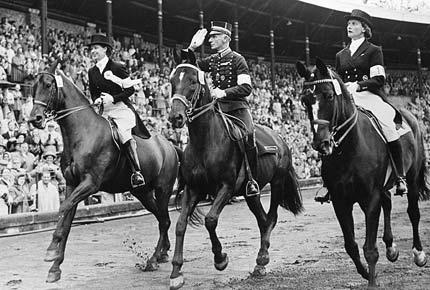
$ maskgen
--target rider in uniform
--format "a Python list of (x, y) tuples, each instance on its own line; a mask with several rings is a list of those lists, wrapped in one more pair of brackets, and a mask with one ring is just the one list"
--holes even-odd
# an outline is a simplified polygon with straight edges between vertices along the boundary
[[(213, 97), (217, 98), (222, 111), (240, 119), (246, 127), (248, 136), (244, 142), (245, 151), (244, 156), (247, 160), (247, 173), (246, 196), (254, 196), (260, 193), (258, 184), (252, 176), (252, 171), (255, 175), (257, 171), (257, 152), (255, 140), (255, 130), (249, 104), (246, 98), (252, 92), (251, 80), (248, 67), (244, 57), (230, 48), (231, 35), (232, 25), (226, 22), (213, 21), (211, 24), (211, 30), (209, 34), (209, 42), (212, 48), (216, 53), (197, 61), (199, 68), (204, 71), (210, 73), (214, 88), (212, 92)], [(181, 52), (193, 54), (195, 50), (203, 44), (207, 31), (206, 29), (200, 29), (194, 36), (188, 48)]]
[[(351, 43), (336, 54), (336, 63), (335, 68), (353, 97), (355, 104), (362, 107), (367, 110), (371, 111), (377, 118), (381, 126), (384, 135), (388, 143), (388, 148), (393, 158), (395, 168), (394, 172), (397, 174), (396, 185), (397, 187), (395, 195), (401, 195), (407, 193), (407, 187), (402, 157), (402, 148), (399, 140), (400, 136), (396, 128), (396, 123), (401, 123), (401, 117), (397, 111), (387, 102), (383, 88), (386, 78), (381, 47), (375, 45), (368, 41), (372, 34), (372, 24), (370, 15), (363, 11), (354, 8), (350, 15), (346, 15), (348, 37), (351, 38)], [(329, 199), (329, 194), (323, 197), (316, 197), (317, 201), (323, 202)]]
[(126, 154), (132, 169), (131, 182), (133, 188), (145, 185), (145, 181), (141, 171), (137, 151), (137, 146), (132, 134), (132, 128), (135, 134), (149, 139), (150, 135), (145, 128), (130, 102), (129, 98), (134, 92), (133, 86), (124, 85), (128, 82), (131, 82), (129, 75), (124, 65), (114, 61), (109, 58), (112, 52), (113, 47), (110, 38), (102, 34), (92, 34), (90, 46), (91, 55), (97, 64), (88, 70), (89, 80), (89, 87), (92, 100), (96, 104), (103, 104), (103, 116), (112, 118), (118, 126), (118, 132), (119, 138), (126, 150)]

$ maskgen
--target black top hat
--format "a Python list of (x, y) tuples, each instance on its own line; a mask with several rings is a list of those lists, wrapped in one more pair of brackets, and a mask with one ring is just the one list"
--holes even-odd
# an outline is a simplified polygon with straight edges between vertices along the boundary
[(363, 11), (358, 9), (353, 9), (350, 15), (346, 15), (345, 18), (347, 21), (351, 19), (355, 19), (361, 21), (365, 23), (366, 23), (371, 29), (373, 25), (371, 21), (371, 17), (370, 15)]
[(220, 34), (225, 34), (231, 37), (232, 26), (230, 23), (219, 21), (211, 21), (211, 31), (209, 34), (209, 35)]
[(107, 36), (103, 34), (95, 34), (91, 36), (91, 41), (89, 45), (90, 46), (98, 44), (98, 45), (107, 46), (111, 48), (112, 50), (113, 46), (111, 39)]

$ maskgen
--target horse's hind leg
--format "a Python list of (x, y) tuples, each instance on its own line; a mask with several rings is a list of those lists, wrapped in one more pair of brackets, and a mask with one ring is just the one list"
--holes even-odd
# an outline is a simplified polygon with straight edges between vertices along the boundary
[(383, 240), (386, 246), (386, 255), (387, 259), (391, 262), (395, 262), (398, 258), (399, 254), (399, 250), (396, 248), (396, 244), (394, 243), (393, 242), (393, 236), (391, 226), (391, 213), (392, 205), (391, 201), (390, 194), (389, 192), (385, 192), (387, 193), (382, 197), (381, 202), (384, 215), (384, 229)]
[(222, 253), (222, 246), (217, 236), (216, 231), (219, 216), (222, 210), (228, 201), (230, 197), (230, 193), (232, 192), (232, 188), (228, 184), (223, 184), (218, 192), (214, 201), (210, 209), (205, 218), (205, 226), (208, 231), (212, 245), (212, 251), (214, 255), (214, 265), (217, 270), (222, 271), (227, 267), (228, 263), (228, 257), (226, 253)]
[(423, 250), (420, 238), (419, 231), (420, 211), (418, 205), (418, 198), (419, 200), (418, 192), (416, 184), (409, 182), (409, 190), (407, 195), (408, 199), (408, 206), (407, 211), (412, 225), (413, 235), (413, 247), (414, 261), (417, 266), (422, 267), (427, 264), (427, 256)]
[(163, 199), (161, 193), (162, 189), (157, 187), (156, 192), (157, 197), (160, 197), (160, 200), (154, 198), (153, 191), (145, 188), (141, 191), (132, 191), (132, 194), (137, 197), (144, 207), (153, 214), (156, 218), (158, 222), (159, 232), (159, 238), (153, 254), (147, 262), (145, 269), (145, 271), (154, 271), (158, 269), (158, 261), (161, 260), (161, 252), (167, 238), (167, 232), (170, 226), (170, 219), (168, 213), (168, 199)]
[(282, 188), (279, 184), (275, 183), (271, 183), (271, 189), (272, 193), (271, 196), (270, 209), (267, 215), (260, 201), (260, 197), (256, 196), (246, 199), (248, 206), (252, 212), (256, 217), (260, 232), (260, 247), (256, 261), (257, 265), (256, 265), (252, 274), (254, 276), (262, 276), (266, 274), (265, 267), (270, 261), (268, 250), (270, 246), (270, 236), (272, 231), (276, 224), (277, 220), (277, 209), (280, 202), (277, 200), (279, 192)]
[(352, 204), (346, 204), (344, 200), (338, 200), (335, 198), (333, 198), (333, 205), (335, 212), (343, 233), (345, 246), (346, 251), (353, 261), (359, 274), (364, 278), (368, 280), (369, 278), (369, 274), (366, 268), (363, 264), (360, 259), (359, 250), (358, 246), (355, 240), (354, 227), (354, 222), (352, 212)]

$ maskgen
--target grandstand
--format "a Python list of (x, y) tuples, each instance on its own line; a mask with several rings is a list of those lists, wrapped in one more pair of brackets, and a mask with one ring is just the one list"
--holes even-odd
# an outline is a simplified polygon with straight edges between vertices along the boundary
[[(137, 88), (133, 98), (137, 111), (148, 127), (163, 134), (177, 145), (184, 146), (187, 142), (186, 130), (173, 130), (165, 117), (169, 109), (170, 87), (168, 76), (173, 66), (172, 50), (187, 45), (196, 29), (201, 25), (202, 15), (205, 27), (211, 19), (233, 21), (238, 19), (239, 43), (232, 42), (248, 59), (254, 90), (249, 99), (253, 110), (255, 121), (273, 128), (283, 135), (292, 148), (295, 166), (300, 178), (319, 176), (320, 160), (309, 144), (311, 134), (305, 114), (297, 96), (303, 87), (293, 65), (297, 59), (308, 61), (318, 56), (333, 64), (335, 53), (343, 47), (346, 41), (344, 16), (347, 11), (339, 11), (296, 0), (249, 1), (241, 0), (218, 0), (198, 1), (194, 0), (166, 1), (163, 5), (163, 29), (159, 30), (157, 15), (158, 4), (156, 0), (112, 0), (112, 31), (115, 41), (114, 58), (126, 64), (133, 78), (143, 78), (143, 84)], [(31, 85), (37, 73), (45, 69), (55, 55), (61, 53), (67, 58), (64, 71), (84, 92), (88, 91), (88, 70), (93, 64), (86, 45), (92, 32), (107, 30), (105, 0), (86, 1), (40, 1), (24, 0), (10, 2), (0, 0), (1, 25), (0, 30), (0, 93), (1, 107), (0, 114), (1, 126), (0, 153), (1, 182), (11, 188), (17, 176), (23, 172), (28, 175), (28, 184), (34, 184), (44, 156), (45, 148), (54, 146), (58, 154), (61, 150), (61, 136), (55, 141), (49, 130), (38, 130), (27, 124), (32, 105)], [(397, 20), (385, 19), (383, 13), (374, 20), (376, 29), (373, 41), (383, 46), (388, 75), (385, 89), (398, 106), (407, 106), (421, 120), (426, 131), (426, 143), (430, 143), (430, 78), (427, 69), (430, 64), (430, 49), (429, 24), (415, 23), (403, 18)], [(48, 9), (47, 36), (44, 42), (41, 36), (40, 2), (45, 2)], [(270, 29), (274, 31), (274, 59), (270, 58)], [(420, 49), (423, 72), (417, 73), (417, 49)], [(28, 160), (28, 154), (21, 148), (26, 146), (34, 157), (33, 161)], [(160, 54), (158, 31), (163, 33), (162, 49)], [(0, 199), (11, 201), (14, 197), (0, 193)], [(273, 80), (271, 62), (275, 62)]]

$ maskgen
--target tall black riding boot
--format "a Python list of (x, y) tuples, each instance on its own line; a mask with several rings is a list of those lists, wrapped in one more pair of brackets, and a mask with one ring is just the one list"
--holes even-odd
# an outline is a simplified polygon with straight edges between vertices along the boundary
[(397, 186), (395, 195), (402, 195), (408, 193), (407, 185), (406, 182), (404, 169), (402, 157), (402, 149), (399, 139), (388, 143), (388, 147), (390, 151), (394, 161), (397, 173), (396, 186)]
[(132, 169), (131, 182), (132, 187), (135, 188), (145, 185), (145, 181), (143, 176), (140, 171), (141, 171), (138, 158), (136, 140), (132, 139), (130, 140), (124, 144), (126, 148), (126, 154), (129, 160)]
[(246, 196), (248, 197), (258, 195), (260, 194), (260, 191), (259, 186), (255, 179), (253, 178), (253, 174), (257, 174), (258, 156), (256, 144), (255, 145), (254, 133), (253, 133), (248, 136), (248, 140), (246, 146), (246, 158), (248, 159), (248, 163), (251, 170), (247, 170), (248, 174), (248, 181), (246, 187)]

